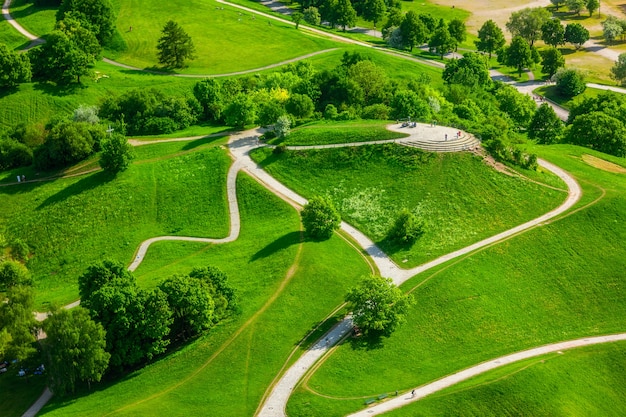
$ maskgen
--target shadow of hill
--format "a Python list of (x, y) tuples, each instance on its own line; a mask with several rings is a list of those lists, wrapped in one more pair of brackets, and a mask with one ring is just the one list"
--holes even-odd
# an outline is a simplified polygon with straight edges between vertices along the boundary
[(35, 210), (40, 210), (48, 206), (62, 202), (71, 197), (96, 188), (112, 180), (115, 176), (104, 171), (100, 171), (81, 179), (75, 183), (50, 196), (39, 205)]

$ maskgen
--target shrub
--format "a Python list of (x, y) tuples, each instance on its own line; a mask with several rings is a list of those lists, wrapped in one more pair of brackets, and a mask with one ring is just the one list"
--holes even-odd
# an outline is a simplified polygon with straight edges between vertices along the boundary
[(387, 120), (389, 119), (391, 110), (389, 106), (381, 103), (377, 103), (379, 104), (374, 104), (366, 107), (362, 109), (361, 117), (365, 119)]
[(388, 234), (388, 238), (397, 244), (410, 246), (425, 233), (425, 224), (423, 220), (419, 219), (407, 209), (403, 209), (399, 214)]
[(557, 92), (564, 97), (571, 98), (576, 96), (584, 92), (586, 88), (585, 77), (582, 71), (575, 69), (566, 69), (560, 68), (555, 75)]
[(7, 140), (0, 140), (0, 170), (1, 170), (31, 165), (33, 160), (33, 153), (31, 149), (25, 145), (16, 141), (7, 139)]
[(316, 239), (326, 239), (330, 238), (335, 230), (339, 228), (341, 220), (340, 215), (330, 200), (322, 197), (313, 197), (304, 207), (301, 213), (302, 222), (307, 234)]
[(24, 261), (28, 260), (28, 257), (30, 253), (30, 249), (27, 243), (20, 239), (17, 238), (12, 241), (10, 245), (11, 253), (12, 257), (17, 260)]

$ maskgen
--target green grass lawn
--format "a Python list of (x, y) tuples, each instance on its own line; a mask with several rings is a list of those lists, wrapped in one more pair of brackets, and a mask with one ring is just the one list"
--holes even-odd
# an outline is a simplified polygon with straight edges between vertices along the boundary
[(573, 146), (536, 147), (539, 154), (574, 174), (585, 189), (584, 208), (566, 217), (464, 258), (435, 273), (427, 272), (408, 281), (402, 288), (413, 291), (416, 302), (408, 316), (408, 321), (379, 349), (354, 349), (346, 342), (310, 379), (309, 386), (320, 393), (338, 399), (327, 400), (302, 390), (293, 397), (288, 410), (294, 415), (304, 415), (309, 410), (323, 410), (318, 415), (335, 416), (360, 408), (364, 402), (361, 398), (418, 386), (486, 360), (517, 351), (549, 343), (587, 336), (623, 332), (626, 303), (623, 294), (624, 277), (614, 271), (623, 271), (626, 248), (621, 244), (626, 236), (626, 230), (619, 220), (626, 215), (626, 180), (623, 175), (602, 171), (583, 162), (580, 158), (586, 153), (624, 164), (623, 159), (611, 157)]
[[(176, 12), (175, 19), (190, 36), (194, 42), (197, 58), (189, 63), (189, 67), (180, 72), (189, 73), (217, 74), (258, 68), (321, 50), (336, 47), (337, 43), (318, 37), (306, 36), (292, 26), (276, 21), (268, 23), (268, 19), (248, 13), (244, 13), (235, 8), (212, 1), (184, 1), (176, 0), (167, 4)], [(156, 45), (162, 29), (169, 17), (163, 14), (163, 4), (157, 1), (141, 2), (121, 2), (117, 20), (117, 28), (127, 48), (120, 52), (108, 51), (107, 56), (128, 64), (141, 67), (152, 67), (158, 65)]]
[(385, 121), (372, 121), (361, 120), (350, 122), (316, 122), (296, 128), (284, 140), (276, 138), (269, 141), (272, 144), (276, 144), (283, 143), (287, 145), (311, 145), (362, 142), (377, 140), (384, 140), (400, 138), (408, 136), (408, 135), (387, 130), (385, 126), (393, 122)]
[(129, 262), (140, 242), (148, 238), (161, 235), (185, 235), (205, 237), (223, 237), (228, 234), (229, 226), (226, 198), (225, 181), (230, 159), (224, 150), (214, 147), (196, 149), (197, 143), (166, 143), (168, 152), (178, 147), (182, 154), (167, 157), (151, 150), (162, 145), (147, 145), (137, 149), (139, 159), (126, 171), (111, 179), (102, 171), (79, 177), (0, 188), (4, 207), (0, 216), (0, 226), (9, 240), (18, 237), (26, 241), (33, 251), (28, 265), (35, 277), (38, 304), (49, 302), (66, 303), (77, 298), (77, 277), (89, 265), (104, 258), (111, 258)]
[(45, 376), (32, 376), (27, 379), (16, 375), (19, 369), (14, 364), (6, 373), (0, 374), (0, 391), (3, 395), (2, 412), (2, 417), (20, 417), (37, 399), (42, 393), (45, 387)]
[[(328, 195), (338, 208), (344, 219), (367, 234), (401, 266), (408, 267), (417, 265), (490, 236), (536, 217), (559, 205), (565, 199), (565, 194), (527, 181), (502, 174), (485, 165), (480, 159), (469, 153), (435, 154), (397, 145), (389, 144), (350, 148), (286, 152), (280, 155), (273, 155), (269, 149), (254, 151), (253, 156), (272, 175), (307, 198), (317, 195)], [(401, 208), (407, 208), (426, 220), (427, 232), (410, 248), (398, 248), (384, 238)], [(536, 178), (547, 177), (545, 173)]]
[(12, 17), (23, 27), (32, 34), (36, 36), (40, 36), (45, 35), (52, 31), (56, 22), (56, 17), (57, 7), (44, 7), (36, 6), (32, 1), (22, 0), (12, 0), (10, 11)]
[[(207, 245), (183, 242), (162, 242), (154, 245), (136, 275), (141, 286), (151, 287), (173, 273), (189, 271), (193, 266), (216, 265), (228, 274), (230, 282), (238, 291), (241, 314), (215, 328), (206, 336), (178, 352), (130, 375), (118, 384), (106, 385), (89, 395), (65, 401), (55, 400), (43, 410), (42, 416), (80, 415), (85, 416), (115, 415), (152, 416), (155, 410), (173, 416), (195, 415), (201, 409), (206, 415), (233, 416), (253, 415), (264, 392), (301, 339), (343, 301), (344, 293), (369, 269), (360, 254), (336, 235), (326, 242), (301, 242), (298, 215), (293, 209), (247, 176), (240, 176), (238, 180), (238, 196), (242, 213), (242, 227), (240, 239), (228, 245)], [(293, 266), (293, 277), (286, 272)]]
[(451, 415), (464, 416), (541, 415), (559, 417), (565, 417), (575, 415), (596, 415), (620, 417), (626, 414), (626, 402), (622, 399), (626, 388), (626, 344), (621, 342), (607, 344), (564, 351), (564, 354), (552, 354), (505, 367), (428, 397), (414, 404), (386, 414), (393, 417), (410, 416), (442, 416)]
[(11, 49), (19, 49), (29, 44), (29, 41), (17, 31), (4, 19), (0, 19), (0, 43), (4, 43)]
[(594, 88), (587, 87), (583, 93), (570, 99), (564, 98), (558, 93), (555, 85), (541, 87), (536, 90), (538, 94), (540, 94), (553, 101), (565, 108), (570, 109), (573, 105), (577, 104), (587, 97), (595, 97), (607, 91)]

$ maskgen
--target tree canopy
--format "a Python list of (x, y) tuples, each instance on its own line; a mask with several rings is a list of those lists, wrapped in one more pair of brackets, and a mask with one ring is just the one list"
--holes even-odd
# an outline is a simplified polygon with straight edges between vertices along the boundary
[(551, 18), (550, 12), (546, 9), (542, 7), (537, 7), (535, 8), (526, 8), (512, 13), (509, 20), (506, 24), (506, 27), (513, 36), (520, 36), (528, 42), (532, 46), (536, 40), (540, 39), (541, 33), (541, 29), (546, 22)]
[(335, 230), (339, 228), (341, 220), (340, 214), (329, 199), (320, 197), (312, 197), (304, 207), (301, 213), (302, 222), (307, 233), (312, 237), (318, 239), (329, 239)]
[(491, 60), (492, 53), (498, 50), (504, 46), (506, 42), (502, 31), (493, 20), (487, 20), (481, 27), (478, 32), (478, 39), (475, 43), (478, 50), (488, 53)]
[(590, 36), (589, 31), (585, 27), (578, 23), (571, 23), (566, 25), (564, 36), (565, 41), (574, 45), (577, 50), (588, 40)]
[(13, 87), (20, 83), (30, 81), (31, 75), (31, 70), (30, 61), (27, 54), (22, 54), (16, 51), (12, 51), (4, 44), (0, 42), (0, 88)]
[(385, 278), (378, 276), (370, 276), (364, 278), (358, 285), (350, 290), (345, 299), (349, 304), (349, 308), (353, 315), (353, 321), (363, 334), (369, 337), (389, 336), (398, 326), (404, 322), (408, 308), (412, 303), (412, 297), (403, 293), (400, 289), (395, 286), (390, 278)]
[(107, 172), (115, 174), (122, 171), (126, 170), (129, 166), (134, 156), (133, 147), (129, 144), (125, 135), (118, 133), (112, 133), (107, 137), (102, 139), (101, 144), (100, 166)]
[(186, 60), (193, 60), (195, 57), (195, 47), (191, 38), (176, 21), (169, 20), (162, 30), (157, 46), (159, 63), (170, 68), (184, 68)]
[(56, 16), (58, 21), (64, 20), (69, 16), (80, 21), (84, 27), (94, 33), (98, 41), (102, 45), (108, 44), (114, 32), (116, 17), (114, 14), (112, 6), (109, 0), (62, 0)]

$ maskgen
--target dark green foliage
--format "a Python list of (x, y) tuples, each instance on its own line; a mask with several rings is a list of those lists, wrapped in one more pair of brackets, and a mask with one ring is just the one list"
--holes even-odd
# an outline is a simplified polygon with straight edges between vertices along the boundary
[(186, 60), (193, 60), (195, 57), (195, 48), (191, 38), (174, 20), (169, 20), (163, 28), (161, 37), (159, 38), (157, 46), (159, 63), (169, 68), (184, 68)]
[(341, 218), (339, 213), (333, 204), (329, 199), (321, 197), (312, 197), (304, 207), (301, 213), (302, 223), (308, 235), (315, 239), (329, 239), (332, 235), (334, 231), (340, 227)]
[(350, 0), (336, 0), (334, 13), (336, 20), (336, 24), (342, 26), (344, 33), (347, 27), (353, 26), (356, 22), (357, 15), (354, 9)]
[(400, 32), (402, 35), (402, 39), (405, 44), (411, 50), (416, 46), (422, 45), (427, 38), (427, 28), (414, 11), (408, 11), (400, 25)]
[(113, 133), (108, 137), (103, 139), (101, 145), (100, 166), (106, 171), (114, 174), (126, 170), (134, 157), (133, 148), (128, 142), (127, 138), (123, 135), (118, 133)]
[(68, 14), (76, 19), (80, 20), (84, 27), (93, 32), (101, 45), (105, 44), (110, 40), (115, 28), (115, 22), (116, 18), (113, 12), (111, 3), (107, 0), (63, 0), (57, 14), (57, 21), (64, 20)]
[(626, 127), (622, 121), (605, 113), (595, 111), (577, 116), (572, 123), (565, 140), (569, 143), (589, 147), (602, 152), (621, 157), (626, 156)]
[(209, 266), (202, 268), (195, 268), (190, 272), (189, 276), (199, 280), (206, 284), (213, 299), (215, 307), (213, 315), (215, 320), (219, 320), (225, 317), (232, 312), (236, 312), (238, 308), (236, 290), (229, 284), (227, 275), (217, 267)]
[(60, 309), (48, 317), (44, 323), (44, 327), (47, 337), (44, 342), (48, 366), (46, 370), (49, 375), (50, 384), (55, 394), (63, 396), (68, 393), (73, 393), (78, 382), (100, 381), (108, 366), (110, 354), (106, 352), (105, 332), (101, 324), (95, 322), (91, 319), (87, 310), (79, 306), (70, 310)]
[(619, 54), (619, 56), (613, 67), (611, 69), (611, 78), (618, 82), (621, 86), (626, 84), (626, 53)]
[(78, 285), (80, 298), (83, 306), (89, 308), (89, 301), (92, 294), (104, 286), (118, 280), (124, 283), (124, 285), (132, 286), (136, 285), (135, 279), (122, 263), (109, 260), (105, 260), (99, 263), (95, 264), (88, 267), (86, 272), (81, 275), (78, 279)]
[(300, 28), (299, 27), (299, 25), (303, 18), (303, 14), (300, 12), (293, 12), (291, 16), (292, 20), (296, 25), (296, 29)]
[(33, 151), (27, 146), (19, 142), (9, 139), (0, 140), (0, 170), (2, 170), (31, 165), (33, 160)]
[(557, 91), (562, 96), (566, 98), (572, 98), (584, 92), (586, 88), (585, 76), (581, 71), (573, 68), (565, 69), (567, 68), (561, 68), (555, 73)]
[[(378, 104), (373, 104), (362, 109), (361, 116), (364, 119), (389, 120), (390, 118), (391, 108), (384, 104), (380, 103)], [(325, 117), (326, 119), (326, 112)]]
[(215, 306), (207, 285), (200, 280), (181, 275), (174, 275), (162, 283), (159, 288), (167, 297), (167, 302), (173, 314), (173, 322), (171, 326), (170, 335), (170, 339), (181, 339), (185, 340), (200, 333), (204, 330), (209, 329), (213, 323), (213, 314)]
[(310, 97), (300, 94), (292, 94), (289, 98), (285, 104), (285, 109), (291, 114), (297, 118), (307, 118), (311, 116), (314, 110), (314, 106), (313, 102)]
[(348, 93), (350, 97), (351, 104), (360, 105), (371, 105), (377, 103), (388, 102), (391, 94), (390, 82), (384, 70), (369, 60), (361, 60), (348, 68), (347, 77), (350, 82)]
[(397, 327), (404, 322), (407, 311), (413, 300), (411, 296), (404, 293), (394, 285), (391, 279), (378, 276), (370, 276), (363, 279), (358, 286), (351, 289), (345, 298), (353, 315), (353, 322), (365, 336), (371, 337), (390, 336)]
[(57, 22), (55, 29), (59, 30), (67, 35), (72, 42), (79, 50), (95, 60), (99, 59), (102, 48), (95, 34), (86, 23), (76, 18), (76, 14), (73, 12), (66, 14), (64, 19)]
[(499, 88), (496, 92), (496, 97), (500, 105), (500, 109), (504, 112), (520, 127), (524, 128), (528, 126), (532, 117), (536, 110), (536, 105), (533, 99), (526, 95), (519, 92), (512, 86), (504, 85)]
[(442, 60), (444, 55), (454, 50), (457, 44), (455, 39), (451, 36), (445, 23), (439, 26), (432, 34), (429, 40), (428, 45), (430, 50), (434, 50), (440, 57)]
[(303, 18), (305, 21), (311, 25), (316, 26), (320, 24), (321, 23), (321, 19), (320, 14), (318, 8), (312, 6), (305, 9), (304, 8), (303, 14)]
[(543, 56), (542, 65), (542, 72), (548, 75), (548, 77), (552, 77), (558, 70), (560, 68), (564, 67), (565, 63), (565, 60), (560, 51), (556, 48), (553, 47), (541, 52)]
[(30, 61), (27, 54), (23, 54), (9, 49), (5, 44), (0, 43), (0, 88), (13, 87), (20, 83), (30, 81), (31, 75), (31, 70)]
[(244, 93), (238, 93), (233, 99), (224, 111), (224, 118), (227, 125), (243, 128), (247, 125), (253, 124), (256, 119), (256, 106), (249, 95)]
[(388, 233), (388, 239), (397, 244), (403, 246), (410, 246), (425, 233), (425, 225), (423, 220), (417, 218), (417, 216), (406, 209), (403, 209), (398, 215), (392, 227)]
[(203, 112), (204, 118), (216, 121), (220, 120), (224, 106), (221, 88), (221, 84), (216, 78), (209, 78), (200, 81), (195, 84), (193, 88), (193, 94), (203, 108)]
[(506, 138), (500, 135), (495, 137), (492, 139), (483, 142), (485, 149), (497, 160), (514, 164), (526, 169), (533, 170), (537, 170), (537, 156), (534, 154), (529, 154), (525, 153), (511, 144)]
[(526, 40), (529, 45), (532, 46), (535, 40), (539, 39), (541, 35), (543, 26), (551, 17), (551, 13), (546, 9), (542, 7), (537, 7), (535, 8), (526, 8), (512, 13), (510, 18), (506, 25), (507, 28), (514, 37), (519, 36)]
[(510, 46), (504, 50), (502, 56), (498, 55), (498, 60), (509, 66), (516, 68), (520, 76), (524, 68), (530, 67), (533, 62), (533, 57), (531, 48), (527, 42), (521, 36), (517, 36), (512, 39)]
[(475, 86), (485, 86), (490, 84), (491, 80), (489, 73), (488, 63), (484, 57), (476, 53), (469, 52), (464, 54), (464, 58), (447, 61), (442, 77), (446, 83), (462, 84), (470, 87)]
[(601, 93), (595, 97), (586, 97), (581, 101), (574, 104), (570, 110), (568, 121), (571, 124), (578, 116), (595, 112), (602, 112), (611, 116), (619, 119), (622, 123), (626, 123), (626, 114), (623, 110), (626, 106), (626, 96), (612, 92), (608, 91)]
[[(31, 286), (18, 284), (7, 288), (5, 295), (5, 301), (0, 304), (0, 338), (4, 339), (4, 353), (7, 357), (20, 360), (24, 360), (33, 354), (37, 350), (33, 347), (35, 340), (35, 332), (38, 326), (33, 314), (34, 308), (34, 291)], [(10, 336), (8, 342), (6, 337), (7, 333)]]
[(528, 134), (529, 138), (534, 139), (539, 143), (544, 144), (549, 144), (559, 142), (564, 130), (563, 122), (558, 117), (551, 106), (544, 102), (537, 110), (533, 116), (528, 129)]
[(589, 31), (585, 27), (578, 23), (571, 23), (566, 25), (564, 36), (565, 41), (574, 45), (577, 50), (588, 40), (590, 36)]
[(279, 117), (286, 114), (286, 110), (280, 103), (275, 100), (268, 100), (266, 101), (261, 101), (258, 106), (259, 108), (257, 120), (258, 124), (262, 126), (268, 126), (273, 124), (277, 121)]
[(561, 45), (565, 42), (565, 29), (561, 23), (559, 19), (549, 19), (541, 28), (542, 35), (541, 38), (546, 44), (555, 47)]
[(105, 137), (106, 134), (104, 126), (82, 122), (62, 121), (53, 126), (46, 138), (45, 143), (35, 150), (34, 157), (35, 166), (42, 169), (46, 169), (58, 167), (64, 167), (84, 159), (90, 155), (99, 148), (101, 140)]
[(449, 22), (448, 29), (450, 36), (455, 40), (455, 51), (458, 50), (458, 45), (464, 42), (467, 36), (465, 23), (459, 19), (454, 19)]
[(478, 50), (488, 53), (490, 59), (493, 52), (497, 51), (505, 45), (505, 39), (502, 31), (493, 20), (486, 21), (478, 31), (478, 39), (475, 43)]
[(100, 110), (100, 117), (116, 122), (124, 122), (128, 135), (134, 135), (167, 133), (186, 128), (196, 121), (199, 113), (196, 99), (186, 99), (182, 97), (168, 96), (153, 88), (148, 89), (137, 89), (129, 91), (118, 97), (109, 97), (103, 103)]
[[(28, 260), (30, 253), (30, 248), (26, 242), (19, 238), (14, 238), (16, 239), (12, 240), (9, 246), (11, 255), (15, 259), (24, 262)], [(29, 285), (31, 283), (25, 283)]]
[(60, 30), (55, 30), (48, 35), (44, 44), (36, 48), (31, 49), (28, 53), (32, 66), (33, 75), (38, 78), (52, 81), (58, 84), (68, 84), (74, 81), (80, 83), (81, 76), (88, 76), (91, 72), (90, 68), (95, 64), (95, 56), (82, 50), (76, 40)]
[(5, 291), (9, 288), (20, 285), (32, 285), (32, 279), (28, 270), (24, 265), (18, 262), (10, 260), (0, 262), (0, 290)]
[(363, 12), (363, 17), (367, 20), (373, 22), (374, 28), (376, 28), (378, 22), (382, 21), (383, 17), (384, 17), (387, 10), (387, 7), (384, 0), (366, 0), (364, 5)]
[(396, 119), (402, 119), (410, 117), (415, 120), (429, 121), (431, 114), (431, 110), (427, 102), (416, 94), (416, 93), (410, 90), (398, 90), (394, 96), (391, 103), (392, 111), (392, 117)]

